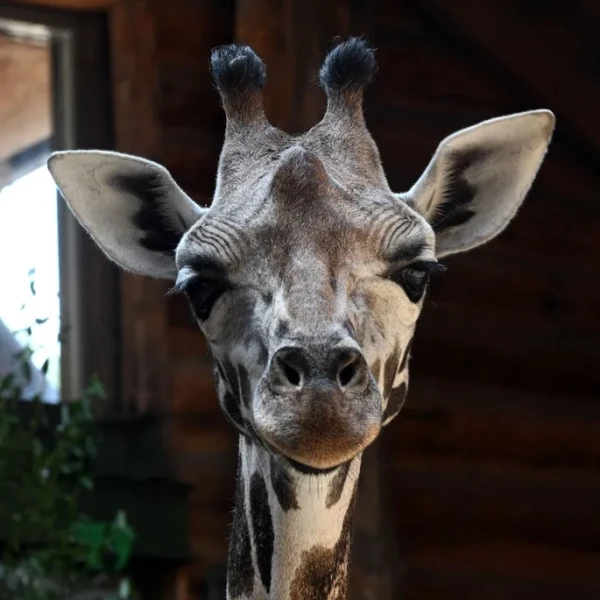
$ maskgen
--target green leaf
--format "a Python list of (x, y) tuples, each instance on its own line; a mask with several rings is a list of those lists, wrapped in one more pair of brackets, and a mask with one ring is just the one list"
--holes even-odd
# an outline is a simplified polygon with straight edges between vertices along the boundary
[(73, 538), (77, 541), (88, 546), (97, 546), (102, 544), (104, 539), (105, 533), (107, 529), (107, 523), (96, 521), (89, 520), (91, 521), (79, 521), (73, 524), (71, 531)]
[(136, 538), (135, 534), (127, 521), (126, 513), (120, 510), (109, 527), (108, 532), (108, 537), (110, 546), (116, 556), (115, 568), (118, 572), (125, 567), (131, 555), (133, 548), (133, 544)]
[(88, 490), (92, 490), (94, 486), (94, 482), (93, 481), (90, 477), (86, 476), (81, 476), (83, 477), (80, 477), (79, 481), (82, 486), (83, 487)]
[(43, 364), (41, 368), (41, 371), (44, 376), (47, 374), (49, 366), (49, 359), (46, 359)]
[(14, 373), (9, 373), (3, 377), (0, 381), (0, 392), (2, 392), (10, 389), (13, 385), (15, 380), (15, 376)]
[(31, 364), (30, 364), (29, 360), (24, 360), (21, 365), (21, 371), (24, 378), (25, 378), (28, 383), (31, 382), (32, 376)]
[(99, 380), (95, 377), (93, 377), (91, 382), (88, 386), (84, 392), (84, 396), (92, 398), (95, 397), (103, 399), (106, 399), (106, 394), (104, 389), (102, 385)]
[(88, 566), (93, 569), (99, 571), (103, 569), (102, 554), (107, 527), (106, 523), (94, 521), (79, 521), (73, 525), (71, 531), (73, 539), (88, 549), (87, 557), (86, 561)]
[(131, 598), (132, 590), (131, 585), (129, 579), (125, 578), (120, 581), (118, 593), (118, 598), (121, 600), (127, 600)]

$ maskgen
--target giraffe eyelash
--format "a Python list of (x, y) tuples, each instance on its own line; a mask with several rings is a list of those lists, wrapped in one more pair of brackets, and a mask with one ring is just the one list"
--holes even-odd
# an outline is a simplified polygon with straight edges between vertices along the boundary
[(167, 295), (174, 295), (184, 293), (188, 290), (188, 288), (194, 284), (194, 282), (198, 281), (198, 277), (188, 277), (181, 280), (177, 280), (173, 286), (168, 290)]
[(430, 273), (439, 272), (444, 272), (448, 270), (446, 266), (436, 261), (420, 261), (408, 265), (402, 269), (411, 269), (423, 271), (426, 271)]

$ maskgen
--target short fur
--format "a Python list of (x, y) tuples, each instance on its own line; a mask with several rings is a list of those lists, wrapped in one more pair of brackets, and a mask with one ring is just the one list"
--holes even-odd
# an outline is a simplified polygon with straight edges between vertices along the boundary
[(354, 90), (363, 89), (369, 85), (374, 79), (377, 69), (374, 50), (370, 48), (367, 42), (360, 38), (353, 38), (341, 43), (332, 50), (326, 58), (320, 70), (319, 78), (321, 86), (330, 94), (345, 90)]
[(262, 61), (250, 47), (244, 44), (230, 44), (221, 46), (213, 50), (210, 63), (212, 76), (221, 94), (242, 93), (248, 90), (261, 90), (266, 84), (266, 68)]

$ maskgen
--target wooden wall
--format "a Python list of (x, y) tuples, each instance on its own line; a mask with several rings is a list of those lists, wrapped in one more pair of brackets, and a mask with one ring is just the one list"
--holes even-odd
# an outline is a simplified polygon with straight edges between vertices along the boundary
[[(135, 47), (140, 58), (152, 47), (148, 92), (135, 98), (156, 136), (152, 151), (199, 203), (211, 197), (224, 122), (206, 67), (211, 47), (236, 39), (252, 43), (266, 59), (270, 76), (266, 102), (270, 117), (294, 131), (312, 124), (323, 110), (323, 95), (309, 82), (334, 35), (364, 34), (377, 46), (380, 73), (366, 100), (367, 121), (379, 146), (392, 187), (400, 191), (409, 187), (426, 165), (438, 142), (451, 132), (493, 116), (541, 106), (557, 110), (559, 130), (532, 193), (508, 231), (486, 247), (445, 261), (450, 271), (434, 283), (419, 326), (413, 354), (411, 391), (403, 414), (385, 431), (379, 451), (385, 466), (380, 478), (405, 568), (399, 597), (405, 600), (567, 600), (600, 598), (600, 379), (598, 342), (600, 325), (600, 184), (596, 120), (589, 98), (599, 80), (593, 34), (599, 16), (593, 2), (549, 3), (516, 0), (491, 4), (468, 2), (470, 12), (451, 1), (337, 0), (328, 3), (303, 0), (122, 0), (120, 47)], [(203, 342), (183, 301), (134, 278), (123, 277), (124, 322), (127, 374), (136, 371), (124, 401), (166, 414), (173, 467), (179, 478), (193, 485), (189, 508), (190, 540), (195, 562), (189, 568), (189, 598), (202, 599), (205, 574), (225, 561), (234, 480), (236, 439), (218, 410)], [(119, 149), (131, 151), (148, 129), (130, 126), (138, 111), (118, 113), (119, 100), (136, 92), (117, 77), (116, 92)], [(58, 4), (74, 6), (79, 0), (61, 0)], [(115, 57), (117, 67), (125, 67), (123, 58)]]
[[(485, 247), (445, 261), (450, 271), (434, 283), (419, 325), (413, 354), (411, 387), (406, 409), (383, 436), (396, 530), (407, 569), (402, 588), (402, 599), (563, 599), (600, 597), (600, 380), (598, 369), (600, 313), (600, 215), (597, 153), (581, 151), (587, 141), (570, 134), (571, 115), (559, 112), (551, 94), (533, 93), (500, 58), (463, 36), (436, 12), (421, 9), (429, 3), (405, 3), (377, 0), (372, 5), (372, 30), (381, 70), (367, 101), (368, 123), (380, 147), (393, 189), (406, 189), (421, 171), (439, 140), (454, 130), (497, 115), (544, 106), (556, 110), (560, 127), (533, 190), (513, 223), (502, 236)], [(524, 47), (521, 69), (534, 66), (545, 46), (540, 32), (537, 49)], [(543, 26), (560, 32), (561, 14), (546, 14)], [(556, 66), (573, 72), (586, 71), (582, 62)], [(568, 11), (569, 21), (588, 18), (574, 7)], [(530, 35), (535, 39), (537, 28), (529, 21)], [(505, 31), (505, 45), (511, 46), (511, 35)], [(573, 90), (573, 106), (577, 106), (577, 90)]]
[[(403, 600), (489, 599), (493, 600), (597, 598), (600, 594), (600, 421), (598, 353), (600, 190), (594, 159), (584, 152), (585, 141), (560, 130), (533, 191), (515, 222), (504, 235), (485, 248), (448, 260), (449, 272), (435, 283), (418, 330), (414, 352), (412, 388), (405, 412), (383, 435), (384, 483), (405, 571), (400, 593)], [(552, 98), (541, 98), (514, 78), (511, 72), (415, 3), (381, 0), (316, 7), (316, 3), (243, 1), (238, 3), (173, 1), (148, 3), (154, 22), (159, 91), (153, 100), (159, 126), (161, 157), (183, 187), (200, 201), (210, 197), (223, 128), (222, 114), (206, 70), (210, 47), (235, 38), (253, 43), (267, 60), (271, 83), (267, 91), (267, 110), (274, 121), (293, 130), (311, 125), (323, 109), (323, 95), (309, 82), (334, 34), (365, 33), (378, 49), (380, 75), (367, 96), (366, 115), (394, 189), (404, 190), (416, 179), (443, 136), (486, 118), (545, 105), (553, 109)], [(218, 411), (203, 342), (180, 298), (167, 299), (168, 407), (173, 414), (171, 436), (174, 464), (181, 478), (195, 485), (190, 500), (190, 540), (196, 561), (189, 571), (192, 598), (201, 598), (205, 574), (225, 560), (235, 465), (235, 438)]]
[[(558, 114), (559, 130), (533, 191), (513, 224), (502, 236), (484, 248), (446, 261), (450, 271), (433, 285), (418, 331), (412, 366), (412, 383), (406, 410), (384, 434), (380, 451), (385, 458), (385, 485), (405, 572), (399, 597), (407, 600), (488, 599), (496, 600), (596, 598), (600, 596), (600, 372), (597, 368), (600, 306), (599, 260), (600, 214), (597, 160), (586, 139), (578, 137), (569, 115)], [(309, 81), (334, 34), (363, 33), (378, 47), (379, 76), (366, 98), (367, 121), (380, 148), (391, 185), (400, 191), (409, 187), (426, 165), (438, 142), (453, 131), (493, 116), (545, 106), (554, 109), (553, 96), (516, 76), (504, 60), (484, 51), (436, 13), (424, 10), (420, 3), (379, 0), (369, 3), (337, 3), (326, 9), (292, 3), (239, 2), (234, 21), (238, 39), (252, 43), (267, 60), (272, 86), (267, 92), (267, 109), (272, 119), (294, 130), (310, 125), (322, 112), (323, 96)], [(225, 556), (224, 531), (229, 520), (234, 445), (217, 413), (206, 364), (197, 362), (204, 350), (178, 300), (170, 299), (172, 407), (198, 415), (177, 430), (178, 459), (188, 477), (199, 481), (191, 512), (197, 577)], [(177, 142), (165, 147), (165, 159), (185, 185), (202, 194), (209, 192), (222, 127), (215, 98), (205, 94), (204, 58), (196, 82), (172, 82), (177, 122), (169, 123), (169, 111), (163, 113), (164, 123), (177, 126)], [(186, 156), (179, 146), (183, 138), (199, 146)], [(210, 112), (211, 128), (199, 120), (201, 114)], [(548, 15), (558, 27), (562, 14)], [(288, 33), (277, 46), (277, 30)], [(271, 25), (260, 9), (275, 15)]]

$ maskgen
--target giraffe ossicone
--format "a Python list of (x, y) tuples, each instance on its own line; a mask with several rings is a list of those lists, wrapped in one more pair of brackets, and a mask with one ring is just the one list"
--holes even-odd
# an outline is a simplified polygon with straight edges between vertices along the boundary
[(363, 39), (353, 38), (335, 47), (324, 61), (319, 78), (328, 100), (324, 119), (303, 135), (292, 136), (268, 123), (261, 96), (267, 78), (264, 64), (247, 45), (231, 45), (214, 50), (210, 66), (228, 119), (212, 206), (200, 209), (178, 186), (163, 166), (141, 158), (103, 151), (60, 152), (49, 158), (49, 169), (74, 215), (112, 261), (133, 272), (175, 281), (175, 290), (186, 294), (210, 348), (221, 408), (240, 434), (238, 479), (228, 572), (228, 599), (342, 600), (346, 597), (348, 560), (355, 493), (362, 452), (401, 409), (407, 393), (410, 346), (430, 276), (441, 269), (439, 258), (479, 246), (499, 234), (516, 214), (541, 165), (554, 129), (554, 115), (545, 109), (489, 120), (443, 139), (422, 176), (408, 192), (394, 194), (387, 182), (376, 147), (362, 114), (362, 92), (377, 71), (374, 53)]

